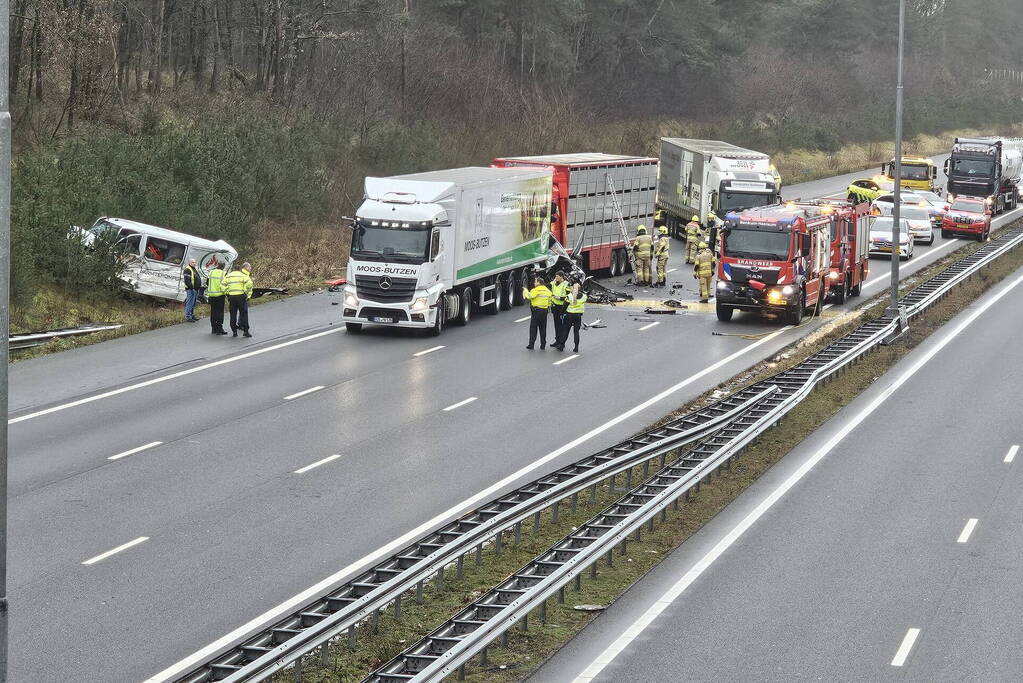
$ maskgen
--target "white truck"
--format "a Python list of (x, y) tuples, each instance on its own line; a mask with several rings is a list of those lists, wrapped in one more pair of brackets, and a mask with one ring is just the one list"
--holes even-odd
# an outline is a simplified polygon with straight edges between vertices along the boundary
[(547, 266), (553, 259), (548, 249), (552, 177), (550, 168), (506, 168), (468, 167), (381, 178), (366, 177), (365, 197), (352, 222), (351, 252), (347, 268), (347, 281), (342, 294), (342, 318), (348, 331), (356, 334), (366, 324), (429, 329), (432, 335), (439, 335), (449, 320), (465, 326), (476, 309), (492, 315), (524, 302), (522, 289), (535, 265)]
[(671, 235), (685, 239), (685, 226), (695, 214), (706, 227), (708, 214), (712, 211), (721, 219), (730, 211), (738, 211), (779, 203), (781, 180), (767, 154), (745, 149), (722, 141), (676, 138), (661, 138), (660, 157), (656, 204)]

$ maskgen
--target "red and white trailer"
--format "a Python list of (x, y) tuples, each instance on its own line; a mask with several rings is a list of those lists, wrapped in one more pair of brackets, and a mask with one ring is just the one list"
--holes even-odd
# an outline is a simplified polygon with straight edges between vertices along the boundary
[(626, 272), (629, 266), (628, 247), (622, 237), (613, 206), (607, 178), (612, 179), (629, 237), (635, 236), (635, 227), (643, 223), (652, 234), (655, 205), (658, 160), (654, 158), (596, 153), (576, 153), (496, 158), (492, 165), (498, 167), (534, 166), (551, 168), (553, 172), (551, 234), (569, 250), (581, 243), (582, 266), (587, 272), (605, 269), (613, 276)]

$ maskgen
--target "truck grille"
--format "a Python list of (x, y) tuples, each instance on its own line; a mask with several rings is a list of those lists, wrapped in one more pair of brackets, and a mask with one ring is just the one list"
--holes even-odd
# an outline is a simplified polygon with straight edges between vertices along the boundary
[(731, 278), (733, 282), (739, 282), (744, 283), (752, 279), (760, 281), (767, 285), (776, 285), (778, 280), (779, 270), (771, 270), (765, 269), (752, 272), (749, 268), (735, 265), (731, 265)]
[(412, 278), (402, 278), (386, 276), (356, 276), (356, 282), (357, 296), (361, 299), (380, 302), (391, 303), (407, 302), (411, 301), (417, 287), (417, 280)]

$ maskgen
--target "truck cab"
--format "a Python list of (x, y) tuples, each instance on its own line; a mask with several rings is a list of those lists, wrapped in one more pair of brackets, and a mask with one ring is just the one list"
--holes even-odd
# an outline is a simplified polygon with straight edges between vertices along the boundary
[(718, 282), (716, 286), (716, 309), (719, 320), (728, 322), (736, 309), (782, 316), (792, 324), (800, 324), (807, 309), (819, 309), (828, 293), (828, 275), (830, 271), (832, 225), (835, 220), (833, 211), (825, 212), (824, 207), (808, 204), (798, 205), (792, 202), (726, 214), (718, 263)]
[(978, 197), (987, 201), (995, 215), (1017, 207), (1020, 201), (1018, 185), (1023, 171), (1023, 138), (956, 138), (950, 156), (945, 162), (944, 171), (948, 178), (947, 187), (949, 202), (953, 201), (958, 196)]
[[(941, 188), (936, 185), (937, 168), (932, 159), (923, 157), (901, 156), (901, 188), (924, 190), (939, 193)], [(891, 182), (895, 182), (895, 173), (896, 159), (894, 158), (881, 165), (881, 175)]]

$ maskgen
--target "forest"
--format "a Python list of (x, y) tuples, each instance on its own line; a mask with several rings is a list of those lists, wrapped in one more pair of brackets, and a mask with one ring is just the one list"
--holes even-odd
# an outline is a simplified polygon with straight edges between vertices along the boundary
[[(342, 263), (339, 222), (360, 197), (363, 176), (486, 163), (496, 155), (582, 151), (654, 153), (659, 134), (712, 137), (770, 152), (798, 149), (832, 152), (847, 144), (892, 138), (898, 2), (891, 0), (177, 0), (11, 0), (10, 85), (15, 142), (13, 209), (15, 306), (29, 301), (39, 282), (59, 283), (65, 292), (100, 290), (104, 275), (82, 267), (64, 238), (67, 227), (113, 214), (229, 241), (256, 255), (285, 254), (277, 279), (319, 279)], [(1018, 0), (907, 0), (906, 121), (907, 135), (970, 127), (990, 129), (1020, 121), (1021, 87), (999, 77), (1001, 70), (1023, 69), (1023, 14)]]

